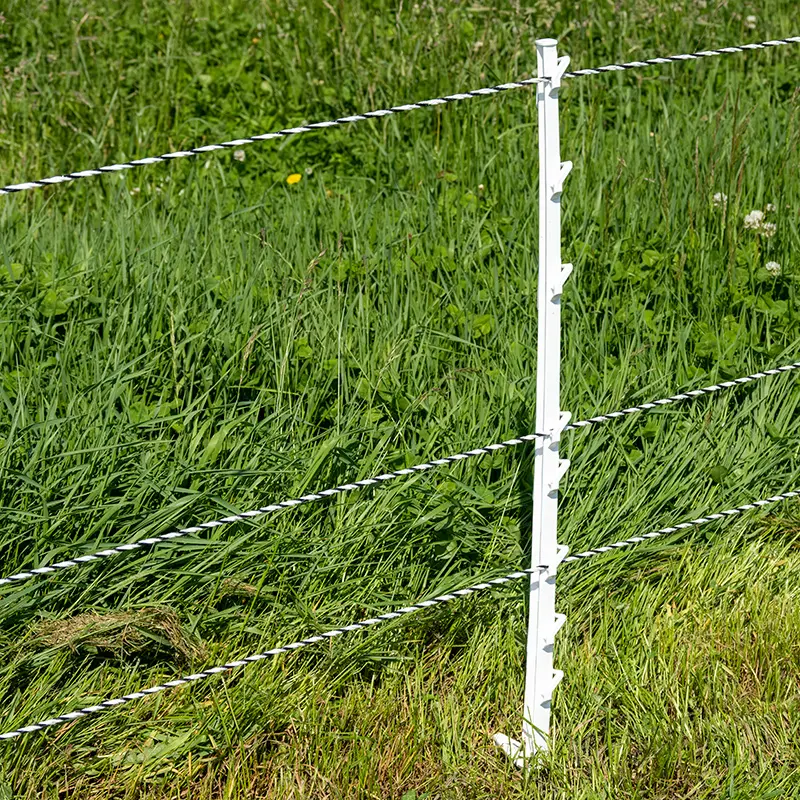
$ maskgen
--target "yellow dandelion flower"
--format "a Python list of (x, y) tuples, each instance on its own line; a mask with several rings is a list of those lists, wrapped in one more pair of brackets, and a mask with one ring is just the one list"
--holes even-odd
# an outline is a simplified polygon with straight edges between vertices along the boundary
[(293, 185), (299, 183), (301, 179), (301, 174), (297, 173), (293, 173), (287, 177), (286, 181), (289, 185)]

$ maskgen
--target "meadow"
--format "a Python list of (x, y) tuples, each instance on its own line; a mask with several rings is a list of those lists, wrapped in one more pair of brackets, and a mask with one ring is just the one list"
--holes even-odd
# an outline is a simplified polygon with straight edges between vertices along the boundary
[[(0, 560), (3, 575), (533, 431), (536, 333), (537, 149), (535, 96), (525, 90), (0, 198)], [(565, 676), (554, 697), (554, 742), (543, 769), (523, 777), (492, 747), (491, 734), (520, 732), (526, 614), (521, 584), (52, 730), (0, 743), (0, 798), (389, 798), (396, 800), (483, 798), (800, 798), (800, 506), (788, 503), (562, 569), (557, 604), (568, 617), (554, 655)], [(153, 2), (149, 0), (8, 0), (0, 17), (0, 183), (7, 184), (527, 77), (535, 71), (535, 38), (554, 35), (577, 68), (798, 34), (795, 3), (638, 0), (475, 4), (363, 0)], [(564, 294), (563, 407), (578, 419), (800, 359), (800, 44), (773, 50), (571, 80), (562, 89), (562, 155), (576, 164), (563, 192), (565, 256), (575, 267)], [(529, 561), (532, 449), (524, 447), (449, 468), (0, 590), (0, 729), (4, 731), (514, 569)], [(567, 436), (559, 538), (576, 551), (800, 487), (799, 379), (791, 375)], [(746, 227), (751, 211), (762, 209), (774, 229)]]

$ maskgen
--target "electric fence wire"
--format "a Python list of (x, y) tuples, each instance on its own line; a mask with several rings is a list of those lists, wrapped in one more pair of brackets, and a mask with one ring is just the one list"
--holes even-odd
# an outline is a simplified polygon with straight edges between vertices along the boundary
[[(171, 541), (226, 525), (244, 521), (286, 509), (323, 500), (329, 497), (383, 484), (397, 478), (412, 475), (514, 447), (545, 437), (545, 433), (531, 433), (501, 442), (479, 447), (427, 462), (319, 491), (296, 498), (284, 500), (251, 510), (129, 543), (116, 546), (9, 575), (0, 579), (0, 586), (17, 584), (38, 576), (45, 576), (119, 555), (146, 549), (158, 544)], [(564, 431), (576, 430), (601, 424), (637, 413), (651, 410), (697, 398), (750, 383), (766, 377), (784, 374), (800, 369), (800, 361), (766, 370), (624, 409), (607, 413), (566, 425)]]
[[(0, 740), (17, 739), (26, 734), (54, 727), (126, 704), (166, 690), (193, 683), (255, 663), (329, 640), (348, 633), (369, 629), (383, 622), (401, 618), (428, 608), (438, 608), (457, 599), (504, 585), (550, 569), (546, 564), (526, 569), (522, 569), (485, 581), (344, 626), (336, 628), (278, 647), (127, 694), (15, 729), (0, 734)], [(800, 496), (800, 491), (789, 491), (774, 496), (671, 526), (564, 557), (563, 563), (582, 561), (616, 550), (639, 544), (653, 539)]]
[[(500, 586), (549, 569), (545, 564), (517, 571), (389, 612), (196, 673), (0, 734), (0, 739), (16, 739), (24, 734), (43, 730), (111, 709), (165, 690), (188, 684), (334, 638), (347, 633), (361, 630), (429, 608), (441, 606), (459, 598)], [(534, 433), (415, 466), (250, 511), (87, 555), (0, 579), (0, 585), (19, 582), (38, 575), (46, 574), (223, 525), (381, 483), (394, 478), (454, 463), (475, 456), (483, 455), (544, 437), (543, 433)], [(544, 79), (533, 78), (323, 122), (318, 122), (260, 135), (67, 174), (0, 188), (2, 195), (73, 181), (77, 179), (200, 154), (390, 115), (530, 86)], [(580, 561), (676, 532), (799, 496), (800, 492), (790, 491), (758, 501), (565, 557), (564, 562)], [(771, 375), (784, 373), (800, 368), (800, 361), (792, 364), (577, 422), (567, 426), (564, 430), (578, 429), (744, 384)], [(754, 50), (800, 42), (800, 36), (757, 43), (610, 65), (564, 73), (564, 77), (577, 77)]]
[[(473, 90), (338, 118), (331, 120), (309, 123), (272, 132), (239, 138), (229, 141), (170, 152), (157, 156), (136, 159), (91, 169), (87, 169), (6, 186), (0, 188), (0, 195), (7, 195), (44, 187), (72, 182), (76, 180), (111, 173), (117, 173), (138, 167), (240, 147), (255, 143), (329, 128), (345, 126), (357, 122), (389, 116), (408, 111), (429, 107), (434, 107), (468, 99), (493, 95), (534, 85), (547, 79), (536, 77)], [(561, 77), (569, 78), (635, 69), (649, 66), (688, 61), (725, 54), (738, 53), (800, 43), (800, 36), (740, 45), (608, 65), (566, 72)]]

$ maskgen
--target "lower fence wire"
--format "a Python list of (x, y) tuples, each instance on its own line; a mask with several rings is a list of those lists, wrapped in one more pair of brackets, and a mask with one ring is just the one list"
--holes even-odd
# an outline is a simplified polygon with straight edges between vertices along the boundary
[[(541, 433), (531, 433), (501, 442), (488, 445), (354, 482), (326, 489), (297, 498), (284, 500), (252, 510), (209, 521), (156, 536), (104, 549), (96, 552), (57, 562), (0, 578), (0, 586), (17, 584), (35, 577), (47, 575), (130, 552), (144, 550), (160, 543), (171, 541), (226, 525), (251, 519), (290, 508), (323, 500), (329, 497), (383, 484), (396, 478), (408, 476), (524, 444), (546, 436)], [(766, 377), (788, 373), (800, 369), (800, 361), (766, 370), (624, 409), (607, 413), (567, 425), (563, 431), (575, 430), (594, 426), (635, 414), (694, 399), (753, 382)]]
[[(382, 614), (296, 641), (286, 645), (255, 654), (170, 681), (47, 719), (0, 734), (0, 739), (16, 739), (26, 734), (61, 725), (99, 712), (106, 711), (166, 690), (193, 683), (255, 663), (326, 641), (347, 633), (369, 629), (383, 622), (397, 619), (428, 608), (438, 607), (460, 598), (507, 584), (548, 569), (548, 565), (540, 565), (532, 568), (515, 571), (499, 577), (469, 586)], [(664, 528), (564, 557), (563, 562), (582, 561), (615, 550), (635, 545), (653, 539), (800, 496), (800, 491), (789, 491), (781, 494)]]

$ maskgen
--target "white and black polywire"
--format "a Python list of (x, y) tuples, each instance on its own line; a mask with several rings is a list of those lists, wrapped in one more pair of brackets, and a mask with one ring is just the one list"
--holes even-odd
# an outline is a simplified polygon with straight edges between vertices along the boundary
[[(0, 734), (0, 740), (16, 739), (26, 734), (58, 726), (90, 715), (109, 710), (163, 691), (203, 680), (207, 678), (332, 639), (344, 634), (371, 628), (383, 622), (397, 619), (428, 608), (438, 607), (457, 599), (506, 584), (549, 569), (546, 564), (528, 569), (522, 569), (388, 612), (312, 636), (266, 651), (258, 653), (170, 681), (159, 684), (31, 724)], [(596, 556), (728, 517), (800, 496), (800, 491), (790, 491), (781, 494), (664, 528), (564, 557), (563, 563), (585, 560)]]
[(660, 65), (669, 63), (689, 61), (719, 55), (745, 52), (796, 43), (800, 43), (800, 36), (783, 38), (761, 42), (693, 52), (691, 53), (660, 57), (604, 66), (596, 68), (588, 68), (564, 73), (563, 77), (578, 77), (639, 68), (654, 65)]
[[(0, 578), (0, 586), (20, 583), (35, 577), (49, 575), (74, 567), (81, 566), (118, 555), (146, 549), (158, 544), (171, 541), (226, 525), (251, 519), (286, 509), (322, 500), (332, 496), (383, 484), (398, 477), (408, 476), (521, 445), (546, 436), (541, 433), (532, 433), (497, 443), (488, 445), (354, 482), (322, 490), (293, 499), (288, 499), (252, 510), (232, 515), (130, 543), (116, 546)], [(791, 364), (766, 370), (654, 401), (597, 416), (567, 425), (563, 431), (575, 430), (597, 425), (644, 411), (648, 411), (743, 385), (770, 376), (788, 373), (800, 369), (800, 361)]]
[[(474, 90), (352, 115), (326, 121), (309, 123), (272, 132), (240, 138), (216, 144), (211, 144), (128, 161), (0, 187), (0, 195), (7, 195), (38, 188), (72, 182), (78, 179), (125, 171), (137, 167), (205, 154), (215, 151), (237, 148), (254, 143), (335, 127), (339, 127), (364, 120), (379, 118), (417, 109), (438, 106), (472, 98), (498, 94), (506, 91), (528, 87), (544, 80), (540, 78), (529, 78)], [(800, 42), (799, 36), (761, 42), (628, 62), (566, 72), (561, 76), (567, 78), (621, 71), (663, 64), (688, 61), (725, 54), (758, 50)]]

